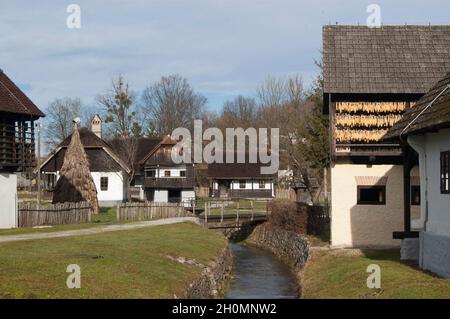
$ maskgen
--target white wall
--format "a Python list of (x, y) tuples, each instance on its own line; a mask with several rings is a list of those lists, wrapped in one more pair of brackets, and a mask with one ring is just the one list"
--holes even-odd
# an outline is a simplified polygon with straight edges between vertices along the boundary
[[(164, 178), (164, 177), (168, 178), (173, 177), (181, 177), (180, 175), (180, 171), (186, 171), (186, 167), (181, 166), (181, 167), (174, 168), (170, 167), (165, 167), (155, 168), (155, 177), (159, 177)], [(165, 171), (170, 171), (170, 177), (166, 177), (164, 174), (165, 174)]]
[(188, 202), (192, 200), (195, 200), (195, 191), (193, 190), (182, 190), (181, 193), (181, 201), (184, 202)]
[(168, 202), (168, 191), (166, 190), (155, 190), (154, 193), (154, 202)]
[[(400, 242), (391, 238), (394, 231), (401, 231), (404, 229), (403, 194), (403, 168), (399, 165), (375, 165), (335, 164), (331, 171), (331, 190), (332, 194), (331, 207), (331, 240), (333, 246), (356, 247), (372, 246), (373, 247), (381, 247), (398, 246)], [(388, 176), (386, 187), (386, 205), (357, 205), (357, 187), (356, 176), (377, 176), (377, 177)]]
[[(92, 177), (94, 181), (97, 190), (98, 202), (107, 201), (122, 201), (124, 198), (124, 180), (122, 172), (91, 172)], [(105, 192), (101, 190), (100, 183), (101, 177), (108, 177), (108, 188)]]
[(270, 181), (265, 181), (264, 186), (265, 187), (260, 188), (259, 185), (259, 181), (257, 180), (246, 180), (245, 183), (245, 188), (240, 188), (240, 185), (239, 180), (235, 180), (231, 182), (231, 189), (240, 190), (250, 190), (255, 189), (253, 190), (266, 189), (273, 189), (273, 183)]
[(16, 174), (4, 173), (0, 173), (0, 208), (0, 228), (4, 229), (7, 228), (13, 228), (17, 227), (17, 178)]
[[(440, 194), (440, 152), (450, 151), (450, 130), (446, 129), (435, 133), (429, 133), (424, 136), (409, 137), (408, 141), (411, 139), (423, 147), (427, 157), (420, 156), (421, 174), (425, 168), (427, 181), (421, 184), (428, 184), (421, 194), (426, 194), (428, 201), (423, 201), (422, 210), (422, 215), (425, 215), (425, 211), (428, 206), (428, 220), (426, 224), (426, 231), (432, 233), (439, 235), (450, 236), (450, 194)], [(422, 164), (425, 160), (425, 165)], [(423, 175), (422, 179), (426, 178)]]
[[(125, 198), (124, 178), (122, 172), (90, 172), (96, 187), (98, 200), (100, 205), (106, 203), (110, 204), (114, 204), (114, 202), (121, 201)], [(100, 181), (101, 177), (108, 177), (108, 188), (106, 191), (102, 191), (100, 185)], [(56, 178), (59, 179), (60, 175), (58, 170), (56, 173)]]

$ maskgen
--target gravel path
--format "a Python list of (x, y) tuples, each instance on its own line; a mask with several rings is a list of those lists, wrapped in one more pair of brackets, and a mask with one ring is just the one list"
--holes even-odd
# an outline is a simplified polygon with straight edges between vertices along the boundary
[(18, 235), (14, 235), (0, 236), (0, 243), (7, 242), (31, 240), (38, 239), (55, 238), (88, 235), (97, 234), (107, 232), (142, 228), (181, 223), (188, 222), (199, 224), (198, 218), (194, 217), (176, 217), (174, 218), (170, 218), (148, 221), (115, 225), (102, 226), (90, 228), (73, 230), (49, 232), (47, 233), (22, 234)]

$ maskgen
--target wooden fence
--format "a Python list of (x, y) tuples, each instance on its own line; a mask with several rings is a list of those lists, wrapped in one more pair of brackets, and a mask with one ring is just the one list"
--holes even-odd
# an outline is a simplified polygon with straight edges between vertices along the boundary
[(147, 202), (143, 203), (135, 202), (128, 203), (121, 203), (117, 205), (117, 221), (138, 221), (147, 220), (155, 218), (167, 218), (176, 217), (193, 216), (190, 212), (186, 211), (183, 205), (179, 203), (161, 203)]
[(68, 203), (62, 203), (47, 205), (40, 205), (29, 203), (19, 203), (18, 210), (18, 227), (30, 227), (46, 225), (78, 224), (82, 223), (86, 223), (91, 221), (92, 210), (90, 205), (86, 202)]
[(291, 190), (292, 189), (288, 189), (279, 188), (275, 189), (275, 198), (278, 199), (285, 199), (290, 200), (292, 195)]

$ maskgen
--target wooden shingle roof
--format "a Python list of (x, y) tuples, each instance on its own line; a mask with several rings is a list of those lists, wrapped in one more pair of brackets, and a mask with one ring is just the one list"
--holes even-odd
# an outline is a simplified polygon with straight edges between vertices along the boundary
[(0, 112), (5, 112), (14, 114), (27, 115), (36, 118), (45, 116), (43, 112), (16, 86), (4, 72), (0, 68)]
[(450, 68), (450, 26), (383, 26), (379, 28), (369, 28), (365, 26), (352, 26), (331, 25), (323, 27), (323, 57), (324, 93), (350, 93), (363, 94), (367, 93), (386, 94), (425, 94), (433, 84), (445, 75)]
[(388, 132), (383, 139), (393, 139), (400, 138), (400, 136), (405, 137), (410, 134), (414, 134), (421, 133), (442, 128), (450, 127), (450, 71), (446, 76), (436, 83), (429, 92), (422, 97), (415, 106), (406, 112), (400, 121), (395, 124)]

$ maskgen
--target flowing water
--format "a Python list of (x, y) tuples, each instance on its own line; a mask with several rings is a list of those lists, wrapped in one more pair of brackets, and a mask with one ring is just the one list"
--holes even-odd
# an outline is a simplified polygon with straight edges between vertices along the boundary
[(298, 297), (297, 288), (297, 281), (294, 275), (290, 270), (289, 267), (280, 261), (272, 254), (265, 250), (251, 246), (234, 243), (230, 243), (230, 247), (233, 255), (233, 264), (232, 277), (229, 288), (224, 298), (234, 299), (247, 298), (256, 298), (260, 299), (269, 298), (281, 299)]

